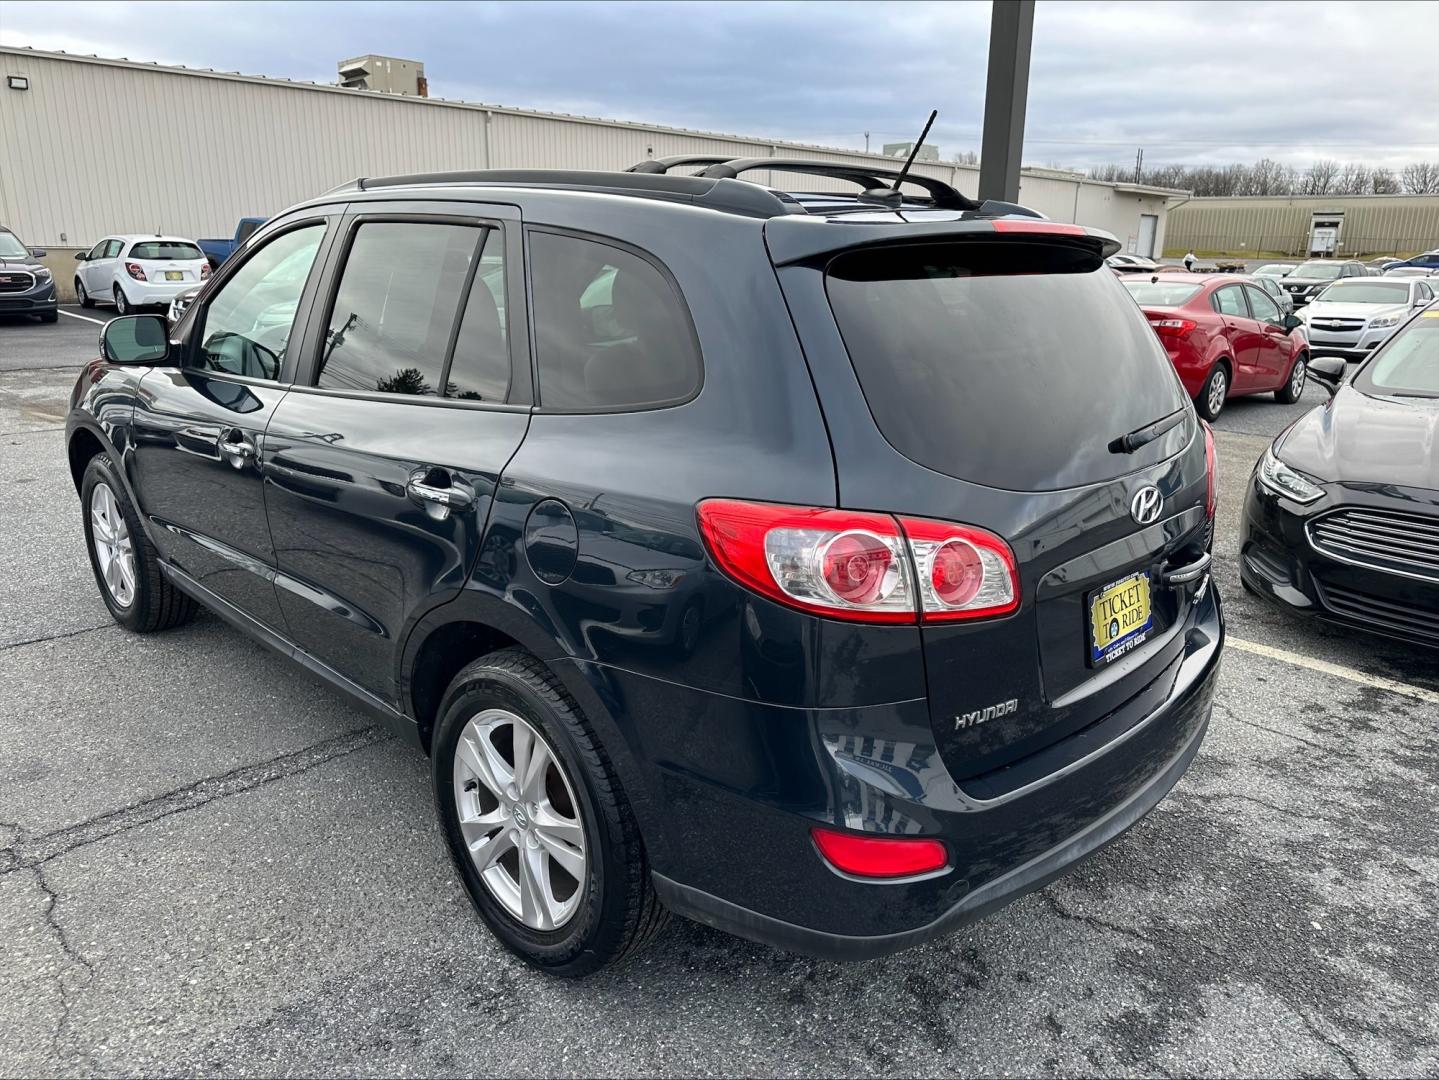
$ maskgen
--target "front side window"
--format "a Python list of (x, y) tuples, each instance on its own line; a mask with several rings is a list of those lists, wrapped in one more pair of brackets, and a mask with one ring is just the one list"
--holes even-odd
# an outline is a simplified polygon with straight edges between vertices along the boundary
[(642, 257), (614, 246), (570, 236), (534, 231), (529, 240), (540, 400), (544, 408), (568, 410), (638, 409), (678, 403), (698, 391), (702, 375), (699, 350), (683, 299), (665, 275)]
[(1271, 298), (1259, 290), (1248, 288), (1248, 297), (1254, 320), (1278, 324), (1281, 320), (1279, 308)]
[(1249, 314), (1241, 290), (1238, 286), (1227, 286), (1216, 290), (1213, 296), (1215, 310), (1222, 314), (1248, 318)]
[[(445, 366), (472, 259), (477, 258), (487, 230), (479, 226), (431, 222), (380, 222), (362, 222), (356, 231), (340, 279), (322, 351), (317, 381), (320, 388), (422, 396), (446, 396)], [(485, 333), (481, 351), (495, 349), (493, 333)]]
[(277, 379), (293, 327), (299, 302), (326, 228), (321, 223), (283, 233), (256, 251), (220, 288), (206, 305), (197, 362), (204, 369), (267, 379)]

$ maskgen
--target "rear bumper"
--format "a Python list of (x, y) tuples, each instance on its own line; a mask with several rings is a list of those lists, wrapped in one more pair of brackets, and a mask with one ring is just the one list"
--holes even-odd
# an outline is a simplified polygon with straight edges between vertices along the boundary
[[(639, 736), (664, 819), (641, 824), (665, 834), (651, 849), (654, 883), (663, 901), (677, 913), (756, 941), (821, 957), (859, 959), (883, 955), (953, 930), (1049, 882), (1121, 835), (1155, 806), (1186, 771), (1206, 732), (1224, 638), (1220, 602), (1211, 582), (1192, 611), (1179, 656), (1134, 697), (1160, 692), (1159, 703), (1118, 734), (1096, 735), (1103, 719), (1043, 752), (1053, 758), (1072, 750), (1065, 765), (998, 798), (977, 798), (981, 785), (955, 783), (939, 758), (925, 700), (856, 709), (776, 709), (615, 672), (626, 713), (667, 718)], [(939, 837), (950, 852), (949, 868), (939, 874), (889, 883), (842, 876), (819, 858), (808, 833), (815, 823), (888, 835)]]
[(132, 279), (119, 283), (130, 303), (137, 306), (160, 305), (168, 305), (175, 297), (184, 292), (196, 288), (201, 282), (189, 281), (171, 283), (155, 282), (142, 282)]

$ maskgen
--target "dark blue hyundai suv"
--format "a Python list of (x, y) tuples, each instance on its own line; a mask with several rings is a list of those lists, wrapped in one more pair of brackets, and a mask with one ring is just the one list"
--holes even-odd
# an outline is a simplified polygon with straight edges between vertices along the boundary
[[(175, 328), (154, 315), (112, 320), (72, 396), (67, 445), (96, 579), (113, 617), (136, 632), (176, 626), (201, 603), (358, 701), (430, 755), (440, 825), (478, 912), (510, 949), (547, 971), (583, 975), (645, 943), (672, 911), (762, 942), (826, 957), (871, 958), (945, 932), (1039, 886), (1123, 833), (1162, 798), (1193, 760), (1207, 726), (1224, 633), (1209, 572), (1215, 504), (1214, 448), (1151, 329), (1103, 260), (1119, 246), (1110, 235), (967, 198), (937, 180), (817, 161), (688, 158), (646, 162), (625, 173), (485, 172), (359, 180), (273, 218), (213, 277)], [(857, 187), (858, 194), (787, 191), (741, 178), (761, 169)]]

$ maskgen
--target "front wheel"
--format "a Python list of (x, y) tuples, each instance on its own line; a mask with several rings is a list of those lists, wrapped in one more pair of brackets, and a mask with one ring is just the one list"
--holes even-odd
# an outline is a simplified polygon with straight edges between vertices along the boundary
[(1307, 354), (1301, 353), (1295, 359), (1288, 379), (1285, 384), (1274, 392), (1276, 401), (1282, 404), (1294, 404), (1300, 400), (1306, 383), (1307, 375)]
[(589, 974), (645, 946), (667, 919), (651, 884), (646, 856), (631, 809), (600, 744), (572, 698), (533, 656), (515, 648), (488, 655), (459, 672), (445, 695), (432, 747), (433, 785), (441, 827), (460, 877), (482, 919), (507, 948), (543, 971), (571, 977)]
[(1229, 386), (1227, 370), (1223, 364), (1216, 364), (1195, 400), (1197, 413), (1205, 420), (1212, 421), (1218, 418), (1226, 403)]

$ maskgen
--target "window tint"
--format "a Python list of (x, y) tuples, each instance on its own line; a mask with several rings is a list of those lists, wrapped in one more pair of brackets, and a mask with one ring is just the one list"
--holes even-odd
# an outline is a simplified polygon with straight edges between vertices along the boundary
[(468, 400), (503, 402), (508, 394), (511, 371), (507, 337), (505, 267), (503, 252), (503, 235), (492, 229), (487, 236), (462, 319), (446, 384), (446, 396)]
[(233, 242), (237, 247), (241, 245), (258, 229), (262, 222), (258, 221), (244, 221), (237, 228)]
[(1253, 318), (1263, 322), (1280, 323), (1282, 319), (1278, 305), (1268, 296), (1261, 291), (1251, 287), (1246, 287)]
[(910, 459), (937, 471), (1017, 491), (1102, 481), (1134, 469), (1133, 458), (1109, 451), (1110, 441), (1186, 407), (1173, 367), (1147, 321), (1097, 256), (1055, 244), (974, 241), (856, 251), (834, 259), (826, 280), (828, 298), (872, 415), (887, 440)]
[(1248, 318), (1249, 314), (1240, 287), (1236, 285), (1222, 287), (1214, 293), (1212, 299), (1216, 311), (1228, 315)]
[(534, 231), (529, 238), (540, 401), (544, 407), (563, 409), (642, 408), (689, 398), (699, 387), (701, 375), (700, 355), (683, 301), (665, 276), (646, 260), (615, 247), (572, 237)]
[(325, 339), (317, 385), (323, 388), (428, 396), (442, 394), (443, 369), (471, 260), (475, 257), (485, 231), (481, 227), (441, 223), (371, 222), (359, 225), (344, 266)]
[(318, 224), (283, 233), (256, 251), (220, 288), (206, 304), (198, 363), (207, 369), (276, 380), (288, 345), (298, 304), (326, 227)]
[(131, 246), (130, 254), (133, 258), (145, 260), (198, 260), (204, 258), (203, 254), (197, 246), (188, 243), (168, 241), (140, 241)]

